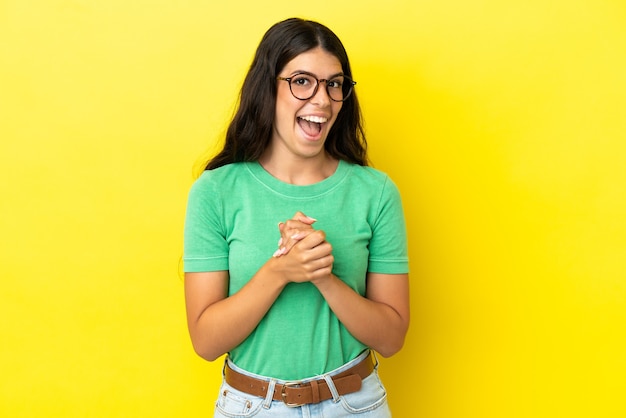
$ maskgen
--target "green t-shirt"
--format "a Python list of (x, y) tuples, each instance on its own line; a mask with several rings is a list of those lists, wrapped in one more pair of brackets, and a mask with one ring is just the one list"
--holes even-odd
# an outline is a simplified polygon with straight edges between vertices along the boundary
[[(333, 273), (361, 295), (365, 294), (367, 272), (398, 274), (408, 272), (407, 242), (403, 212), (399, 192), (387, 175), (375, 169), (340, 161), (336, 173), (321, 182), (305, 186), (298, 186), (282, 182), (272, 176), (257, 162), (231, 164), (205, 172), (197, 179), (190, 190), (184, 234), (184, 271), (193, 272), (229, 270), (229, 296), (243, 287), (276, 250), (279, 237), (278, 223), (290, 219), (298, 210), (318, 220), (312, 227), (325, 231), (327, 241), (333, 245)], [(333, 313), (315, 286), (309, 283), (289, 283), (269, 311), (248, 338), (229, 353), (232, 361), (238, 366), (252, 373), (287, 380), (298, 380), (328, 372), (350, 361), (367, 347), (351, 335)]]

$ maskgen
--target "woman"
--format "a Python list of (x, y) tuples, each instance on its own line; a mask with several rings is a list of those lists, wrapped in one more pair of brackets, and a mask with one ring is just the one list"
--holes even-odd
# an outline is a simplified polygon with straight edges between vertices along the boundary
[(368, 167), (361, 115), (347, 54), (335, 34), (320, 23), (290, 18), (271, 27), (261, 41), (241, 90), (239, 107), (229, 127), (223, 150), (211, 160), (190, 191), (185, 228), (185, 292), (189, 332), (195, 351), (210, 362), (227, 353), (223, 382), (214, 416), (349, 416), (390, 417), (385, 390), (379, 379), (373, 350), (387, 357), (401, 349), (409, 322), (408, 265), (404, 220), (398, 189), (384, 173)]

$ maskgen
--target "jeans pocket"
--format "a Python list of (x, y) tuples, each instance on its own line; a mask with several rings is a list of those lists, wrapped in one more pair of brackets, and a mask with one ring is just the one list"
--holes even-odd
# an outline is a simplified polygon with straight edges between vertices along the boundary
[(375, 416), (386, 417), (391, 416), (389, 410), (386, 391), (378, 375), (377, 370), (374, 370), (370, 375), (363, 380), (361, 389), (357, 392), (344, 395), (340, 397), (341, 402), (345, 410), (352, 414), (359, 414), (375, 410), (381, 408), (381, 414)]
[(252, 417), (256, 415), (262, 407), (263, 399), (234, 389), (224, 382), (222, 385), (218, 399), (216, 403), (215, 416), (216, 417), (241, 418)]

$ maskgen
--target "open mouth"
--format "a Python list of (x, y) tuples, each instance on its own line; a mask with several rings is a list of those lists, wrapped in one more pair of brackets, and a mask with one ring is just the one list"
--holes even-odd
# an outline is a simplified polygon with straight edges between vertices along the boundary
[(327, 118), (323, 117), (315, 116), (303, 116), (301, 117), (297, 117), (298, 126), (299, 125), (306, 135), (313, 137), (317, 136), (321, 133), (323, 125), (327, 122)]

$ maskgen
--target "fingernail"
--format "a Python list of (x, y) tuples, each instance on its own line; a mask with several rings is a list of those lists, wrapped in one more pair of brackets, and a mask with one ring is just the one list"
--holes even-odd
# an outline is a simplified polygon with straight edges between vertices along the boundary
[(278, 242), (278, 246), (280, 247), (281, 246), (283, 242), (283, 238), (281, 237)]
[(316, 221), (318, 220), (309, 216), (306, 217), (315, 222)]
[(275, 251), (273, 255), (273, 257), (279, 257), (281, 254), (281, 249), (279, 249)]

